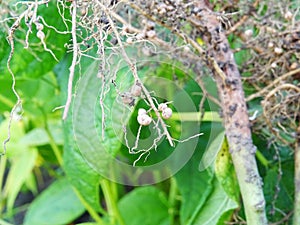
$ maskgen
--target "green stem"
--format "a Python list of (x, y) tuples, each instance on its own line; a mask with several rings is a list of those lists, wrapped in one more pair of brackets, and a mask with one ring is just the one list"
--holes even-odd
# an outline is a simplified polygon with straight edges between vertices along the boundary
[[(3, 181), (6, 165), (7, 159), (6, 155), (2, 155), (0, 158), (0, 193), (2, 197), (2, 193)], [(0, 201), (0, 215), (1, 217), (3, 206), (4, 208), (3, 204), (3, 200), (1, 196)]]
[(182, 113), (182, 112), (179, 113), (175, 112), (173, 113), (171, 119), (173, 120), (190, 121), (209, 121), (218, 122), (222, 122), (222, 118), (220, 118), (220, 116), (218, 112), (212, 111), (207, 111), (209, 112), (205, 112), (203, 117), (202, 119), (202, 114), (199, 112), (186, 112)]
[(259, 150), (256, 151), (256, 156), (258, 160), (259, 160), (261, 164), (267, 168), (268, 168), (269, 164), (269, 162)]
[[(111, 192), (111, 196), (115, 197), (114, 198), (113, 201), (116, 202), (117, 202), (118, 198), (118, 194), (117, 183), (113, 182), (109, 182), (110, 184)], [(112, 171), (111, 175), (113, 179), (114, 181), (115, 179), (115, 175), (114, 170), (112, 167), (111, 170)]]
[(125, 222), (124, 222), (122, 217), (121, 216), (116, 203), (117, 201), (116, 196), (113, 195), (113, 191), (111, 189), (111, 182), (105, 179), (102, 179), (100, 183), (105, 199), (107, 206), (108, 212), (111, 220), (111, 224), (116, 224), (116, 219), (119, 225), (125, 225)]
[(43, 108), (39, 105), (38, 106), (42, 113), (44, 118), (44, 127), (49, 139), (49, 143), (55, 155), (60, 166), (62, 166), (63, 162), (63, 158), (59, 148), (55, 142), (53, 135), (52, 135), (48, 126), (48, 122), (47, 115)]
[(175, 214), (176, 212), (175, 207), (177, 192), (177, 184), (175, 178), (171, 177), (170, 180), (170, 184), (169, 197), (168, 202), (169, 200), (169, 207), (170, 221), (170, 225), (173, 225), (174, 223)]
[(105, 224), (102, 219), (98, 214), (93, 208), (93, 207), (89, 205), (89, 204), (82, 196), (79, 191), (75, 188), (74, 189), (74, 190), (79, 199), (84, 206), (85, 208), (93, 219), (97, 222), (97, 224), (101, 225), (105, 225)]
[[(5, 213), (4, 213), (2, 218), (4, 219), (8, 218), (12, 218), (15, 215), (26, 212), (26, 209), (27, 211), (30, 204), (29, 203), (25, 203), (27, 204), (24, 204), (20, 206), (16, 206), (12, 209), (9, 211)], [(1, 225), (1, 222), (0, 224)]]
[(45, 130), (47, 134), (49, 139), (49, 143), (55, 155), (60, 166), (62, 166), (63, 162), (62, 154), (61, 153), (59, 148), (55, 142), (55, 141), (52, 134), (51, 133), (48, 127), (47, 122), (46, 120), (45, 123)]
[(6, 105), (10, 108), (13, 108), (15, 104), (15, 103), (6, 97), (0, 94), (0, 102), (1, 102)]

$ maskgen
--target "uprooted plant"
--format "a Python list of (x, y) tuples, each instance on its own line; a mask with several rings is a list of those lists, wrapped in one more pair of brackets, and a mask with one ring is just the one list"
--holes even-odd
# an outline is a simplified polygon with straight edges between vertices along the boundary
[[(86, 57), (99, 61), (97, 76), (102, 83), (99, 99), (99, 104), (102, 112), (109, 106), (105, 104), (106, 95), (110, 90), (112, 83), (124, 107), (134, 106), (138, 97), (149, 107), (139, 109), (137, 119), (140, 126), (133, 146), (129, 146), (124, 123), (124, 137), (130, 154), (139, 154), (137, 161), (150, 154), (150, 150), (156, 148), (158, 142), (165, 137), (172, 147), (175, 140), (170, 134), (166, 120), (172, 116), (172, 111), (167, 102), (159, 102), (145, 85), (139, 74), (138, 66), (130, 48), (141, 49), (142, 53), (148, 57), (156, 55), (163, 51), (175, 60), (188, 64), (198, 76), (199, 84), (205, 93), (204, 97), (220, 105), (223, 112), (221, 112), (232, 159), (238, 179), (248, 224), (267, 224), (264, 195), (262, 189), (262, 181), (259, 175), (255, 158), (256, 148), (253, 144), (251, 136), (251, 124), (254, 132), (262, 127), (266, 128), (263, 135), (280, 140), (282, 144), (293, 146), (299, 138), (296, 134), (299, 126), (299, 78), (291, 79), (299, 75), (299, 44), (299, 23), (296, 19), (299, 8), (294, 9), (292, 3), (284, 9), (283, 4), (277, 3), (280, 13), (274, 9), (256, 1), (252, 4), (241, 0), (237, 6), (221, 1), (183, 1), (173, 0), (139, 1), (121, 0), (104, 1), (96, 0), (91, 1), (77, 0), (65, 1), (59, 0), (55, 1), (65, 29), (59, 30), (48, 23), (39, 13), (39, 8), (48, 6), (49, 0), (2, 3), (4, 12), (1, 20), (8, 32), (8, 41), (11, 47), (11, 52), (7, 61), (7, 67), (13, 79), (13, 89), (18, 101), (12, 111), (12, 115), (21, 104), (21, 99), (15, 89), (15, 77), (11, 67), (11, 60), (13, 56), (15, 42), (22, 42), (25, 48), (41, 47), (58, 61), (54, 46), (47, 46), (48, 33), (53, 32), (71, 36), (71, 41), (65, 46), (72, 54), (66, 103), (64, 107), (63, 119), (67, 119), (73, 98), (75, 70), (81, 60)], [(116, 82), (117, 73), (116, 62), (110, 59), (115, 55), (121, 55), (130, 70), (129, 74), (133, 79), (133, 84), (128, 91), (121, 91), (120, 84)], [(142, 127), (153, 123), (157, 133), (157, 137), (149, 148), (137, 151)], [(215, 99), (205, 88), (201, 78), (209, 70), (217, 85), (220, 100)], [(250, 124), (246, 103), (256, 98), (263, 98), (261, 115), (252, 119)], [(251, 56), (239, 67), (234, 58), (234, 53), (246, 53)], [(245, 98), (241, 75), (244, 82), (257, 92)], [(102, 113), (102, 136), (105, 131), (105, 113)], [(233, 51), (228, 41), (228, 35), (236, 45)], [(37, 42), (30, 43), (31, 34), (37, 36)], [(190, 138), (197, 137), (202, 134), (197, 134)], [(31, 52), (38, 58), (35, 51)], [(9, 140), (10, 134), (4, 144)]]

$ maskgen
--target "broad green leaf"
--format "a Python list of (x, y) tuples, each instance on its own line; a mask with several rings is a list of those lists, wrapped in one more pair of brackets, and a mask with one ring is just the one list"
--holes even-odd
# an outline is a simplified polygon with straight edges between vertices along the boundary
[(38, 149), (25, 147), (24, 145), (22, 153), (15, 157), (11, 160), (11, 165), (6, 183), (5, 182), (4, 195), (7, 196), (7, 205), (8, 211), (12, 210), (15, 200), (22, 186), (29, 177), (35, 164), (37, 156), (37, 150)]
[(84, 208), (74, 192), (71, 185), (65, 177), (56, 181), (52, 184), (37, 197), (31, 204), (26, 214), (25, 218), (24, 225), (61, 225), (68, 224), (78, 217), (84, 212)]
[(193, 156), (191, 160), (175, 175), (176, 181), (177, 179), (178, 188), (182, 196), (182, 202), (180, 210), (180, 218), (181, 224), (186, 224), (184, 225), (192, 224), (200, 210), (204, 207), (205, 202), (210, 195), (213, 190), (213, 183), (214, 175), (208, 170), (203, 171), (199, 171), (199, 164), (200, 160), (206, 149), (210, 146), (210, 142), (214, 140), (217, 134), (219, 134), (222, 127), (220, 123), (213, 123), (203, 122), (201, 125), (201, 132), (203, 132), (203, 136), (198, 140), (198, 145), (196, 151)]
[[(106, 89), (110, 88), (105, 97), (104, 101), (104, 105), (108, 107), (102, 111), (100, 105), (101, 104), (96, 104), (96, 121), (95, 121), (98, 132), (101, 139), (101, 143), (107, 152), (114, 155), (118, 152), (122, 144), (121, 140), (122, 140), (124, 132), (124, 128), (128, 123), (131, 116), (133, 112), (127, 105), (122, 102), (122, 99), (116, 88), (114, 88), (112, 84), (106, 83)], [(126, 65), (119, 70), (115, 81), (118, 85), (118, 88), (121, 93), (128, 92), (134, 83), (134, 79), (129, 70), (128, 66)], [(102, 131), (102, 123), (105, 123), (105, 127)], [(82, 98), (83, 102), (86, 99), (87, 95)], [(103, 113), (105, 116), (105, 120), (102, 119)], [(141, 76), (141, 72), (139, 75)]]
[[(99, 187), (100, 175), (92, 168), (88, 165), (86, 160), (83, 157), (76, 144), (72, 124), (72, 110), (70, 109), (69, 114), (67, 119), (63, 125), (64, 137), (63, 168), (70, 182), (83, 198), (89, 206), (99, 213), (100, 210)], [(67, 77), (71, 55), (67, 55), (60, 63), (55, 69), (59, 84), (61, 89), (66, 91), (67, 87), (68, 75)], [(66, 95), (63, 92), (62, 103), (60, 104), (65, 104)], [(81, 67), (84, 71), (85, 66)]]
[(154, 187), (149, 186), (147, 187), (140, 187), (133, 190), (133, 191), (126, 195), (119, 201), (118, 206), (121, 215), (124, 220), (125, 224), (132, 225), (169, 225), (169, 220), (168, 205), (166, 197), (164, 193)]
[(232, 160), (230, 155), (228, 143), (226, 138), (224, 138), (223, 141), (221, 148), (218, 153), (215, 162), (215, 173), (218, 180), (227, 194), (230, 198), (238, 203), (240, 194), (239, 187)]
[(200, 172), (197, 170), (199, 165), (197, 161), (193, 160), (187, 164), (177, 175), (176, 173), (176, 179), (178, 183), (178, 187), (180, 192), (182, 196), (182, 203), (180, 211), (180, 218), (181, 224), (192, 224), (193, 219), (194, 220), (197, 213), (204, 205), (206, 200), (210, 194), (212, 190), (212, 178), (210, 174), (206, 171)]
[(191, 224), (198, 212), (203, 206), (206, 200), (210, 194), (212, 190), (212, 182), (211, 184), (213, 178), (211, 174), (207, 171), (198, 172), (200, 171), (198, 169), (199, 163), (195, 154), (192, 159), (175, 175), (178, 184), (178, 188), (182, 196), (182, 204), (180, 210), (180, 218), (181, 224)]
[(198, 214), (196, 219), (195, 220), (192, 224), (197, 225), (209, 225), (222, 224), (226, 224), (225, 221), (219, 221), (223, 214), (227, 212), (237, 208), (238, 204), (229, 197), (223, 189), (221, 185), (217, 180), (218, 179), (214, 179), (213, 186), (214, 186), (213, 191)]
[[(97, 71), (98, 67), (97, 63), (93, 63), (87, 70), (76, 86), (77, 94), (74, 100), (73, 115), (73, 128), (76, 140), (76, 143), (82, 155), (93, 168), (103, 176), (111, 178), (111, 173), (116, 170), (124, 171), (123, 166), (130, 170), (134, 168), (130, 165), (127, 165), (123, 163), (117, 165), (118, 161), (113, 157), (119, 150), (122, 144), (122, 140), (124, 132), (123, 125), (126, 125), (132, 113), (132, 109), (122, 103), (121, 97), (118, 91), (130, 90), (130, 84), (133, 84), (133, 77), (128, 75), (128, 67), (127, 72), (119, 71), (120, 75), (115, 82), (119, 85), (117, 90), (108, 78), (105, 84), (97, 76)], [(103, 97), (104, 104), (103, 111), (99, 103), (100, 93), (103, 90), (105, 94)], [(111, 170), (109, 168), (109, 164), (114, 163)], [(102, 89), (102, 85), (106, 86)]]
[(90, 167), (82, 156), (79, 150), (74, 142), (74, 136), (72, 130), (71, 124), (69, 120), (64, 124), (65, 138), (64, 152), (63, 157), (64, 163), (63, 167), (70, 182), (82, 196), (87, 203), (96, 211), (100, 211), (99, 186), (99, 182), (101, 178), (99, 174)]

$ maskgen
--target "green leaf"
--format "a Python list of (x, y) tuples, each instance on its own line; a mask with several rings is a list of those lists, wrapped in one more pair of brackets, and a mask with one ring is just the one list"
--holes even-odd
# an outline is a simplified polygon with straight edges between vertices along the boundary
[[(30, 131), (22, 138), (21, 138), (20, 142), (25, 145), (34, 146), (39, 146), (49, 144), (49, 137), (45, 129), (43, 128), (34, 128), (34, 129)], [(57, 125), (53, 125), (55, 126), (49, 126), (49, 129), (51, 134), (54, 139), (55, 143), (58, 145), (63, 145), (64, 142), (63, 137), (63, 132), (61, 127)]]
[(212, 176), (206, 171), (201, 172), (197, 171), (199, 163), (195, 160), (191, 160), (179, 173), (175, 175), (178, 185), (179, 190), (182, 196), (182, 205), (180, 211), (180, 216), (181, 224), (191, 224), (195, 217), (197, 213), (203, 206), (206, 200), (210, 194), (212, 190)]
[[(24, 43), (15, 40), (15, 46), (14, 53), (11, 64), (11, 67), (14, 73), (18, 76), (34, 78), (37, 78), (51, 71), (57, 62), (51, 54), (43, 48), (41, 41), (36, 36), (36, 32), (35, 26), (32, 26), (32, 32), (29, 36), (29, 49), (24, 49)], [(47, 4), (39, 5), (37, 15), (43, 17), (47, 24), (52, 26), (61, 31), (66, 31), (67, 29), (63, 21), (69, 17), (68, 9), (64, 13), (64, 19), (59, 14), (55, 1), (51, 1)], [(46, 36), (45, 41), (47, 48), (52, 50), (56, 57), (60, 59), (66, 51), (65, 44), (69, 42), (71, 35), (69, 34), (60, 34), (53, 30), (45, 26), (43, 30)], [(9, 76), (8, 70), (6, 68), (6, 63), (10, 50), (10, 48), (5, 38), (0, 38), (4, 41), (0, 45), (5, 49), (1, 52), (0, 67), (1, 74)], [(21, 31), (17, 29), (14, 36), (20, 40), (25, 40), (25, 32)], [(23, 29), (28, 30), (28, 29), (23, 20), (19, 29)]]
[[(58, 114), (57, 112), (53, 112), (53, 109), (61, 104), (60, 102), (60, 98), (55, 76), (53, 72), (49, 72), (43, 76), (38, 79), (34, 79), (22, 78), (16, 80), (17, 84), (16, 89), (20, 96), (22, 100), (22, 104), (23, 112), (22, 116), (28, 118), (32, 119), (36, 123), (40, 122), (36, 119), (44, 120), (45, 115), (52, 118), (57, 118)], [(0, 111), (10, 111), (15, 103), (16, 99), (11, 89), (11, 76), (0, 77), (0, 89), (4, 91), (0, 95)]]
[(169, 220), (168, 205), (166, 197), (164, 193), (154, 187), (149, 186), (147, 187), (140, 187), (135, 189), (131, 192), (123, 197), (119, 202), (118, 205), (120, 213), (126, 224), (135, 225), (169, 225)]
[[(105, 97), (104, 101), (104, 105), (109, 107), (105, 108), (103, 112), (101, 109), (100, 104), (96, 104), (96, 121), (95, 121), (99, 136), (101, 136), (101, 143), (107, 152), (114, 156), (118, 152), (122, 144), (121, 140), (122, 140), (124, 132), (124, 125), (127, 125), (130, 118), (132, 114), (132, 110), (127, 107), (123, 102), (118, 91), (122, 93), (129, 91), (134, 83), (134, 79), (132, 75), (127, 73), (129, 69), (127, 65), (119, 70), (115, 81), (118, 85), (118, 90), (114, 88), (113, 84), (106, 83), (106, 89), (110, 88)], [(88, 92), (85, 92), (82, 101), (88, 104), (86, 100)], [(105, 123), (105, 127), (102, 131), (102, 123)], [(103, 121), (102, 117), (103, 113), (105, 116), (105, 120)], [(93, 82), (94, 79), (92, 79), (88, 82)], [(94, 104), (92, 102), (88, 102), (91, 104)], [(100, 81), (99, 84), (103, 84)], [(141, 76), (141, 72), (139, 75)]]
[[(72, 116), (73, 111), (70, 109), (69, 114), (67, 119), (63, 125), (64, 137), (64, 143), (63, 162), (64, 160), (63, 168), (70, 182), (76, 189), (84, 200), (86, 201), (87, 205), (93, 209), (98, 212), (101, 210), (100, 204), (99, 193), (99, 182), (101, 178), (99, 174), (91, 167), (83, 157), (77, 145), (76, 145), (72, 121), (73, 114)], [(58, 82), (61, 89), (67, 91), (68, 80), (68, 76), (64, 76), (69, 73), (68, 71), (71, 55), (67, 55), (58, 65), (55, 70), (58, 78)], [(66, 96), (65, 93), (62, 93), (64, 97), (61, 104), (65, 104), (65, 100)], [(83, 64), (82, 69), (86, 68)]]
[(218, 153), (215, 162), (215, 173), (218, 180), (222, 186), (225, 191), (231, 199), (238, 203), (240, 194), (238, 182), (233, 164), (229, 150), (229, 148), (228, 143), (226, 138), (224, 138), (223, 141), (221, 148)]
[(21, 149), (23, 149), (22, 153), (16, 157), (13, 158), (11, 164), (12, 164), (10, 168), (4, 191), (4, 196), (7, 196), (7, 205), (8, 211), (12, 210), (16, 198), (22, 186), (28, 178), (29, 178), (36, 161), (37, 157), (37, 149), (33, 148), (28, 148), (25, 146)]
[(25, 184), (28, 189), (35, 195), (39, 194), (38, 193), (38, 186), (37, 181), (34, 175), (34, 173), (31, 173), (27, 179), (26, 178)]
[[(43, 120), (45, 115), (53, 117), (58, 114), (53, 112), (53, 109), (61, 104), (59, 97), (59, 91), (54, 73), (50, 72), (40, 76), (39, 79), (19, 78), (16, 82), (17, 84), (16, 89), (22, 100), (22, 105), (24, 112), (23, 116), (36, 120), (36, 117), (41, 117)], [(6, 111), (10, 111), (16, 101), (16, 98), (13, 94), (11, 87), (11, 76), (0, 76), (0, 89), (4, 91), (0, 95), (0, 110)]]
[(50, 116), (57, 115), (53, 111), (53, 109), (61, 104), (60, 101), (58, 88), (56, 79), (55, 75), (52, 71), (45, 74), (38, 79), (25, 79), (17, 81), (18, 87), (18, 91), (23, 101), (23, 107), (25, 112), (24, 115), (30, 117), (35, 117), (39, 116), (43, 117), (48, 114)]
[[(126, 88), (128, 89), (133, 82), (133, 78), (121, 70), (116, 82), (121, 86), (116, 89), (109, 79), (105, 80), (106, 84), (103, 84), (101, 79), (98, 78), (96, 72), (99, 67), (97, 63), (94, 63), (88, 67), (84, 76), (76, 86), (77, 90), (76, 98), (74, 99), (73, 116), (73, 128), (76, 139), (76, 143), (82, 155), (89, 165), (103, 176), (111, 178), (112, 172), (116, 170), (124, 171), (123, 167), (126, 167), (126, 169), (133, 170), (132, 166), (124, 164), (118, 164), (119, 161), (112, 157), (112, 156), (118, 152), (121, 146), (124, 132), (122, 124), (127, 124), (130, 117), (132, 110), (119, 101), (121, 101), (118, 91), (123, 92)], [(104, 111), (102, 111), (99, 102), (99, 90), (102, 90), (102, 85), (104, 85), (105, 90), (104, 105)], [(102, 116), (106, 117), (105, 118), (104, 122)], [(112, 169), (107, 169), (111, 166)], [(105, 123), (104, 127), (101, 126)]]
[(226, 221), (219, 221), (223, 214), (227, 212), (237, 208), (238, 204), (229, 197), (223, 189), (221, 185), (217, 180), (218, 179), (214, 179), (214, 187), (213, 191), (205, 203), (203, 207), (200, 212), (199, 212), (195, 221), (193, 224), (196, 225), (210, 225), (221, 224), (225, 224)]
[[(18, 150), (12, 147), (12, 146), (16, 146), (21, 138), (25, 135), (25, 131), (24, 124), (22, 121), (18, 121), (12, 120), (11, 127), (11, 136), (10, 140), (7, 144), (7, 146), (8, 152), (7, 150), (8, 157), (15, 154), (19, 153), (18, 148)], [(0, 127), (0, 142), (3, 143), (6, 138), (7, 138), (9, 122), (9, 119), (5, 119), (5, 120), (1, 122)], [(3, 145), (1, 145), (1, 153), (3, 150)]]
[(82, 156), (79, 150), (74, 142), (74, 136), (72, 130), (72, 125), (69, 118), (64, 125), (65, 140), (64, 151), (63, 157), (64, 163), (63, 167), (65, 172), (71, 183), (82, 196), (89, 206), (90, 205), (95, 211), (99, 212), (101, 208), (100, 209), (99, 191), (99, 187), (100, 175), (89, 166), (86, 161)]
[[(37, 155), (37, 150), (26, 145), (20, 144), (20, 139), (24, 136), (25, 132), (24, 124), (22, 121), (18, 121), (12, 120), (11, 127), (11, 137), (10, 142), (7, 143), (7, 151), (6, 157), (10, 160), (11, 165), (6, 182), (4, 188), (3, 197), (7, 199), (7, 207), (8, 211), (12, 210), (15, 200), (24, 183), (30, 178), (31, 173), (36, 161)], [(3, 143), (7, 136), (9, 119), (6, 119), (1, 123), (0, 128), (0, 133), (2, 134), (0, 137), (0, 142)], [(2, 149), (3, 147), (1, 144)]]
[(59, 225), (68, 224), (79, 216), (84, 212), (84, 208), (74, 192), (70, 184), (67, 179), (63, 178), (52, 184), (45, 190), (33, 201), (28, 210), (26, 214), (25, 219), (24, 225)]
[(213, 183), (214, 175), (208, 170), (203, 171), (199, 171), (199, 163), (202, 156), (209, 146), (211, 142), (215, 140), (216, 134), (219, 134), (223, 128), (220, 123), (213, 123), (203, 122), (201, 125), (201, 131), (205, 134), (199, 138), (197, 149), (192, 158), (175, 176), (176, 180), (177, 180), (178, 188), (182, 196), (182, 204), (180, 210), (180, 218), (181, 224), (190, 225), (195, 221), (197, 215), (201, 210), (204, 206), (206, 201), (212, 192), (213, 190)]

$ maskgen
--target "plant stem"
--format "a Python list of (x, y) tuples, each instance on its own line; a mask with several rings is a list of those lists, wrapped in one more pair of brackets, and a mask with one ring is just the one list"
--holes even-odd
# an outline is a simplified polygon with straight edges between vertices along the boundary
[(169, 200), (168, 198), (169, 203), (170, 225), (173, 225), (176, 213), (175, 207), (177, 192), (178, 191), (177, 186), (176, 179), (173, 177), (171, 177), (170, 180), (170, 185), (169, 196)]
[(0, 102), (1, 102), (11, 108), (15, 107), (14, 106), (14, 102), (13, 102), (8, 98), (0, 94)]
[(194, 18), (193, 22), (198, 24), (201, 28), (201, 32), (204, 34), (202, 38), (205, 42), (209, 51), (207, 55), (211, 56), (208, 61), (208, 65), (212, 70), (217, 86), (222, 107), (223, 121), (233, 163), (235, 168), (242, 196), (247, 222), (248, 225), (268, 225), (265, 210), (265, 201), (262, 186), (262, 182), (259, 174), (255, 157), (256, 148), (253, 144), (251, 133), (249, 120), (245, 98), (240, 74), (232, 52), (226, 36), (224, 30), (220, 28), (222, 25), (215, 13), (210, 10), (206, 2), (202, 1), (197, 1), (196, 6), (202, 10), (201, 18), (206, 20)]
[(51, 132), (48, 125), (48, 120), (47, 115), (42, 106), (38, 105), (40, 106), (38, 106), (42, 113), (44, 118), (44, 127), (46, 132), (49, 139), (49, 143), (53, 151), (60, 166), (62, 166), (63, 162), (63, 158), (59, 148), (57, 145)]
[(47, 134), (49, 139), (49, 143), (55, 155), (60, 166), (62, 166), (63, 162), (62, 154), (61, 153), (59, 148), (55, 142), (55, 141), (52, 134), (51, 133), (47, 124), (47, 119), (45, 122), (45, 130)]
[[(1, 157), (0, 155), (0, 193), (2, 197), (2, 193), (3, 181), (6, 165), (7, 159), (6, 155), (2, 155)], [(3, 204), (3, 200), (1, 196), (0, 201), (0, 215), (1, 217), (3, 207), (5, 207), (1, 204)]]
[(89, 205), (87, 201), (85, 201), (85, 200), (81, 195), (79, 191), (75, 188), (74, 189), (74, 190), (77, 196), (88, 212), (91, 216), (97, 223), (97, 224), (101, 225), (105, 225), (105, 224), (101, 218), (98, 214), (93, 208), (93, 207)]
[(111, 220), (111, 224), (116, 224), (116, 219), (119, 225), (125, 225), (125, 223), (119, 212), (116, 202), (117, 202), (116, 196), (114, 196), (112, 191), (111, 188), (111, 182), (105, 179), (102, 179), (100, 182), (101, 186), (105, 199), (107, 206), (108, 212)]
[[(28, 208), (30, 204), (31, 203), (26, 203), (20, 206), (15, 206), (14, 208), (7, 212), (3, 213), (3, 216), (1, 217), (0, 218), (11, 218), (15, 215), (26, 212), (27, 209), (28, 211)], [(1, 225), (1, 221), (0, 224)]]
[(171, 118), (169, 118), (173, 120), (188, 121), (205, 121), (220, 122), (222, 121), (222, 117), (221, 119), (220, 116), (218, 112), (210, 111), (209, 112), (205, 112), (203, 117), (202, 119), (202, 114), (199, 112), (183, 112), (177, 113), (175, 112), (173, 113)]
[(269, 162), (259, 150), (256, 151), (256, 156), (260, 163), (267, 168), (268, 168), (269, 164)]

